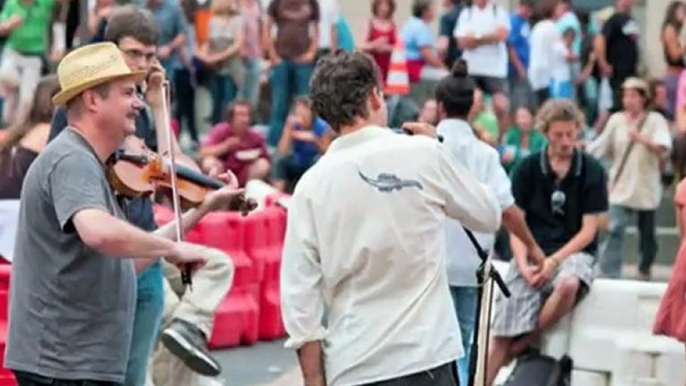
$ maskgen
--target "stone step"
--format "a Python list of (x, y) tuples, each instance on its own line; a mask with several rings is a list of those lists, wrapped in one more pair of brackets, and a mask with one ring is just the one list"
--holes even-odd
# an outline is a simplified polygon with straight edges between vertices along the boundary
[[(676, 255), (680, 246), (680, 241), (677, 227), (658, 227), (656, 231), (658, 244), (658, 251), (655, 260), (655, 266), (662, 266), (671, 268), (674, 263)], [(634, 225), (627, 228), (623, 247), (624, 265), (637, 265), (640, 260), (640, 252), (638, 230)], [(604, 238), (604, 234), (602, 234), (600, 239), (601, 245)]]

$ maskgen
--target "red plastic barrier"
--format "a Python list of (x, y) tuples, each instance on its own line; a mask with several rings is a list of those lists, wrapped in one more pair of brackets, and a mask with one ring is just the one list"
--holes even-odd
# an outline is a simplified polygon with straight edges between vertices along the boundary
[[(247, 217), (242, 217), (236, 212), (217, 212), (206, 215), (193, 230), (197, 232), (198, 243), (222, 250), (230, 255), (236, 269), (232, 289), (215, 313), (215, 323), (208, 346), (213, 349), (231, 347), (241, 344), (253, 344), (257, 339), (272, 340), (280, 338), (286, 334), (281, 317), (279, 283), (280, 267), (286, 224), (286, 212), (283, 208), (272, 205)], [(156, 222), (163, 224), (173, 219), (173, 212), (164, 206), (155, 209)], [(192, 231), (186, 239), (190, 241)]]
[(245, 227), (244, 246), (247, 254), (253, 262), (256, 272), (256, 277), (258, 282), (263, 282), (265, 274), (265, 264), (269, 250), (267, 228), (267, 223), (270, 219), (264, 214), (264, 210), (252, 214), (245, 219)]
[(272, 252), (267, 261), (265, 279), (261, 293), (260, 304), (261, 311), (259, 332), (260, 339), (265, 340), (272, 340), (281, 338), (286, 334), (281, 315), (280, 294), (280, 269), (286, 225), (287, 215), (285, 209), (274, 207), (275, 216), (270, 223), (270, 231), (269, 233), (272, 238)]
[[(11, 271), (11, 265), (7, 264), (2, 264), (0, 267), (0, 352), (4, 353), (7, 339), (9, 295), (9, 291)], [(0, 386), (16, 386), (17, 384), (13, 374), (10, 370), (4, 368), (4, 354), (0, 358), (0, 382)]]
[(164, 225), (172, 221), (174, 217), (174, 212), (169, 208), (163, 205), (155, 204), (153, 207), (153, 211), (156, 223), (160, 226)]
[(280, 192), (276, 192), (269, 195), (265, 198), (265, 206), (269, 207), (274, 206), (276, 206), (279, 199), (284, 198), (291, 197), (288, 194)]
[(0, 341), (4, 344), (5, 340), (8, 317), (9, 296), (10, 280), (12, 266), (8, 264), (2, 264), (0, 267)]
[[(162, 226), (174, 220), (174, 212), (169, 208), (165, 206), (156, 204), (153, 207), (154, 217), (155, 215), (155, 220), (158, 226)], [(184, 235), (184, 240), (188, 242), (199, 244), (204, 244), (203, 236), (197, 225)]]
[(276, 207), (267, 207), (262, 211), (253, 215), (246, 228), (246, 250), (249, 256), (263, 268), (264, 272), (261, 282), (261, 291), (259, 300), (260, 314), (259, 336), (261, 340), (272, 340), (282, 337), (285, 333), (281, 317), (279, 285), (279, 274), (284, 235), (286, 213), (283, 209)]
[(285, 335), (285, 329), (281, 315), (280, 298), (280, 292), (278, 283), (269, 283), (262, 288), (259, 306), (260, 306), (259, 331), (259, 339), (269, 341), (279, 339)]
[(226, 252), (233, 261), (235, 268), (233, 288), (259, 283), (257, 273), (253, 262), (248, 256), (245, 251), (244, 245), (245, 231), (245, 219), (235, 212), (215, 212), (205, 216), (198, 225), (198, 228), (202, 238), (202, 244)]
[(279, 283), (279, 273), (282, 253), (286, 214), (283, 209), (276, 207), (268, 207), (263, 212), (267, 218), (265, 224), (265, 229), (267, 240), (267, 245), (265, 257), (265, 274), (263, 283)]
[(207, 346), (211, 349), (215, 349), (233, 347), (242, 344), (251, 345), (258, 341), (259, 310), (258, 305), (256, 300), (259, 292), (259, 284), (253, 284), (252, 286), (240, 287), (234, 287), (224, 300), (215, 313), (213, 330)]

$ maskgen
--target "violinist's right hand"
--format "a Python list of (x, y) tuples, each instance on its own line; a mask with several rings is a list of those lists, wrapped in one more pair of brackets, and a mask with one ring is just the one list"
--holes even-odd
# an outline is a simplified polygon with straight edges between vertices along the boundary
[(207, 247), (182, 241), (175, 244), (174, 253), (166, 257), (167, 261), (175, 265), (182, 271), (185, 269), (186, 265), (191, 265), (191, 272), (194, 272), (203, 267), (207, 262), (206, 251)]

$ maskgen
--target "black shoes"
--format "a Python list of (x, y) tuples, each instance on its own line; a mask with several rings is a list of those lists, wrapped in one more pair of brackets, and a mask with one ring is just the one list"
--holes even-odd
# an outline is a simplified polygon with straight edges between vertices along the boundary
[(207, 339), (199, 329), (190, 323), (180, 319), (174, 319), (166, 329), (162, 333), (161, 339), (166, 348), (173, 354), (178, 357), (192, 370), (202, 375), (211, 376), (218, 376), (221, 372), (221, 366), (208, 352), (206, 348), (207, 343)]

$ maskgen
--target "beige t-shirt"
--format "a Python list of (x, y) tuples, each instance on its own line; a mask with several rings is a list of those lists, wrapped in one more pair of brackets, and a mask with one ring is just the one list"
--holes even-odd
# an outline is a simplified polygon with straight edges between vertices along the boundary
[[(587, 148), (588, 152), (597, 157), (608, 157), (611, 161), (610, 176), (609, 201), (611, 205), (618, 205), (640, 210), (653, 210), (657, 208), (662, 196), (660, 157), (649, 151), (647, 147), (639, 143), (634, 145), (627, 159), (624, 169), (615, 184), (613, 183), (618, 172), (620, 164), (631, 141), (629, 134), (631, 127), (627, 121), (625, 113), (619, 112), (611, 116), (602, 134)], [(672, 140), (667, 121), (658, 113), (650, 112), (640, 132), (648, 137), (653, 143), (671, 150)]]

